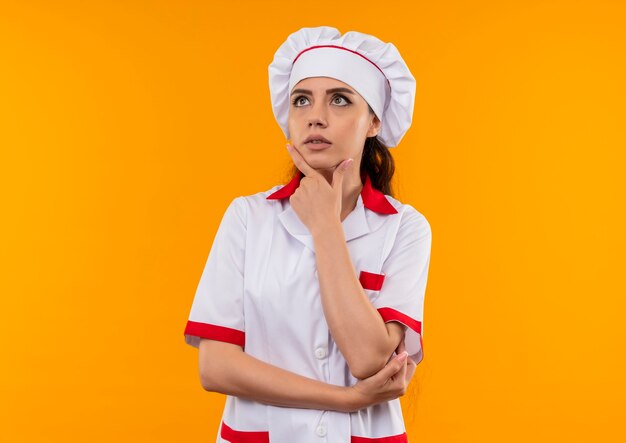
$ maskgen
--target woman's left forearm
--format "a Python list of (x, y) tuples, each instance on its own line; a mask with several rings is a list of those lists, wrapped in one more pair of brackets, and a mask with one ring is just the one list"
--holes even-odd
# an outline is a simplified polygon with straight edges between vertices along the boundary
[(357, 378), (366, 378), (384, 367), (397, 343), (392, 345), (389, 333), (382, 318), (365, 293), (354, 270), (341, 223), (332, 223), (313, 233), (319, 284), (323, 309), (331, 334), (345, 358), (352, 373)]

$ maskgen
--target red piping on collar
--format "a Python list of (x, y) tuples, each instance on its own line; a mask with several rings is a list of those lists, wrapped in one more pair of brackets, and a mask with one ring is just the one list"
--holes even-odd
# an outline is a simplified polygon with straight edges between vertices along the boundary
[[(361, 193), (362, 200), (365, 207), (375, 212), (383, 214), (394, 214), (398, 212), (382, 192), (374, 188), (373, 189), (369, 175), (365, 174), (365, 181)], [(283, 199), (292, 195), (298, 187), (301, 179), (305, 175), (300, 171), (291, 179), (291, 181), (270, 195), (265, 199)]]

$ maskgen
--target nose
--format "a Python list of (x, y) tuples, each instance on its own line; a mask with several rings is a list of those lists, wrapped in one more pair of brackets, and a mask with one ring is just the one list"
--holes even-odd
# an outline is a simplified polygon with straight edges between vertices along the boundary
[(308, 116), (307, 117), (309, 127), (314, 126), (319, 126), (324, 127), (327, 125), (326, 114), (325, 115), (326, 110), (323, 101), (317, 101), (311, 108)]

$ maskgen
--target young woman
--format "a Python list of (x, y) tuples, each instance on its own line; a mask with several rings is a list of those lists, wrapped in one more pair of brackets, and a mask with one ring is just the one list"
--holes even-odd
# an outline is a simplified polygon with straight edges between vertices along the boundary
[(364, 442), (397, 443), (408, 442), (399, 400), (423, 356), (422, 343), (423, 306), (431, 249), (431, 229), (425, 217), (410, 205), (393, 198), (390, 183), (395, 168), (388, 147), (396, 147), (411, 123), (416, 82), (394, 46), (367, 34), (348, 32), (342, 36), (334, 27), (303, 28), (289, 36), (276, 53), (269, 69), (273, 113), (289, 141), (287, 147), (295, 168), (290, 182), (253, 195), (235, 197), (225, 212), (206, 263), (184, 332), (186, 343), (199, 348), (199, 373), (204, 389), (228, 395), (216, 442), (247, 443)]

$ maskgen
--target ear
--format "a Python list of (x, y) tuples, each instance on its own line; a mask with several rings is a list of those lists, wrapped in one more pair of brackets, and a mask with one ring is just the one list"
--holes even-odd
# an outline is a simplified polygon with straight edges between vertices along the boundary
[(366, 137), (372, 137), (378, 134), (381, 128), (382, 124), (378, 117), (374, 114), (373, 113), (373, 118), (371, 124), (370, 122), (370, 127), (367, 133)]

